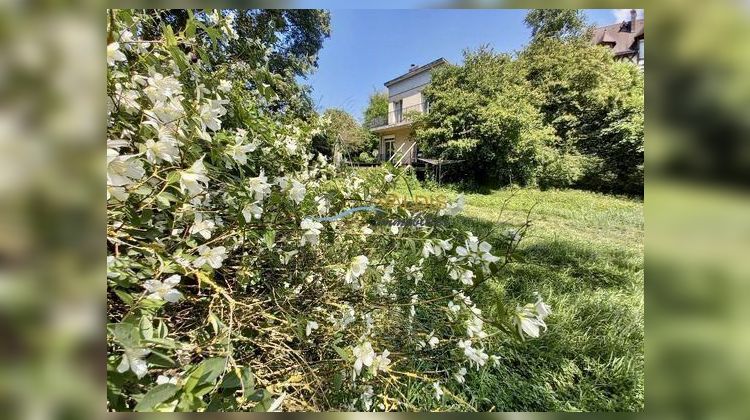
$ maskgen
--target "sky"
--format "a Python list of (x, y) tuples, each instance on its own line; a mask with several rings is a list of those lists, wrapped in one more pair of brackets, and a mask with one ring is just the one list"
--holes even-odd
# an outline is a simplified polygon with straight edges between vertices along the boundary
[[(433, 9), (399, 10), (359, 10), (331, 9), (331, 37), (326, 39), (320, 52), (317, 72), (300, 81), (313, 87), (312, 97), (317, 109), (338, 108), (344, 109), (360, 121), (370, 94), (377, 90), (385, 90), (383, 83), (406, 72), (411, 64), (421, 65), (442, 57), (455, 64), (461, 63), (463, 50), (467, 48), (474, 49), (486, 43), (499, 52), (512, 52), (520, 50), (529, 40), (530, 30), (523, 24), (526, 10)], [(619, 9), (598, 9), (585, 11), (589, 21), (597, 26), (617, 22), (624, 12)]]

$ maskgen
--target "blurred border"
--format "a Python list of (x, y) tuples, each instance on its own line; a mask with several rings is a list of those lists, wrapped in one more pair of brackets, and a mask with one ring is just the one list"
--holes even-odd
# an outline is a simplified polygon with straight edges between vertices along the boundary
[[(750, 173), (750, 3), (746, 0), (630, 2), (620, 1), (453, 1), (407, 0), (353, 1), (141, 1), (85, 2), (69, 12), (54, 2), (28, 4), (9, 0), (0, 4), (0, 240), (0, 407), (7, 419), (89, 418), (105, 412), (103, 324), (105, 277), (103, 237), (104, 221), (104, 47), (104, 7), (373, 8), (433, 7), (438, 8), (644, 8), (649, 30), (648, 62), (646, 66), (646, 187), (647, 413), (675, 418), (685, 417), (744, 418), (750, 411), (750, 332), (748, 328), (750, 287), (750, 193), (747, 189)], [(523, 417), (559, 418), (563, 415), (528, 414)]]

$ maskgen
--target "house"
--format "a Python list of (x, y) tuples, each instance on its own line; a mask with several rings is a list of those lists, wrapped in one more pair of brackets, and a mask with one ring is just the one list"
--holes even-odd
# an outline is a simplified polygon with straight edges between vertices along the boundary
[(422, 94), (423, 89), (431, 83), (431, 70), (448, 62), (443, 57), (421, 66), (412, 64), (407, 73), (406, 73), (384, 83), (388, 90), (389, 103), (387, 116), (373, 122), (370, 127), (371, 131), (380, 137), (380, 146), (379, 155), (383, 161), (392, 161), (395, 165), (412, 164), (417, 160), (417, 146), (412, 134), (412, 124), (409, 117), (411, 113), (429, 112), (429, 104)]
[(631, 17), (629, 21), (625, 21), (597, 28), (595, 28), (593, 34), (591, 42), (596, 45), (601, 45), (609, 47), (617, 60), (625, 60), (633, 63), (643, 70), (645, 61), (644, 48), (644, 19), (637, 19), (637, 13), (635, 9), (630, 10)]

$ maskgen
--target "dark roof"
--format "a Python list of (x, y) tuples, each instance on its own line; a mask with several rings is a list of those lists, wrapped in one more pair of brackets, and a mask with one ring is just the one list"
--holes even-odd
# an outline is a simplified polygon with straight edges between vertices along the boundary
[(415, 68), (410, 70), (406, 73), (388, 81), (383, 84), (387, 87), (393, 84), (408, 78), (412, 76), (423, 72), (431, 69), (439, 65), (448, 63), (447, 60), (442, 57), (438, 59), (424, 65)]
[(615, 55), (623, 55), (635, 53), (634, 44), (637, 39), (644, 36), (644, 19), (637, 19), (634, 30), (631, 31), (631, 22), (627, 21), (596, 28), (594, 30), (592, 38), (592, 43), (597, 44), (603, 44), (611, 46)]

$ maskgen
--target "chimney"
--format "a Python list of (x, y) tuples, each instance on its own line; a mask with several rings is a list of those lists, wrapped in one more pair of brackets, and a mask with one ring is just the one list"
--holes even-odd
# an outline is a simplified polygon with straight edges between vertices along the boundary
[(635, 9), (631, 9), (630, 13), (631, 17), (630, 26), (630, 32), (632, 33), (636, 32), (636, 25), (637, 13)]
[(412, 63), (409, 68), (409, 72), (411, 72), (415, 70), (418, 66), (417, 65)]

